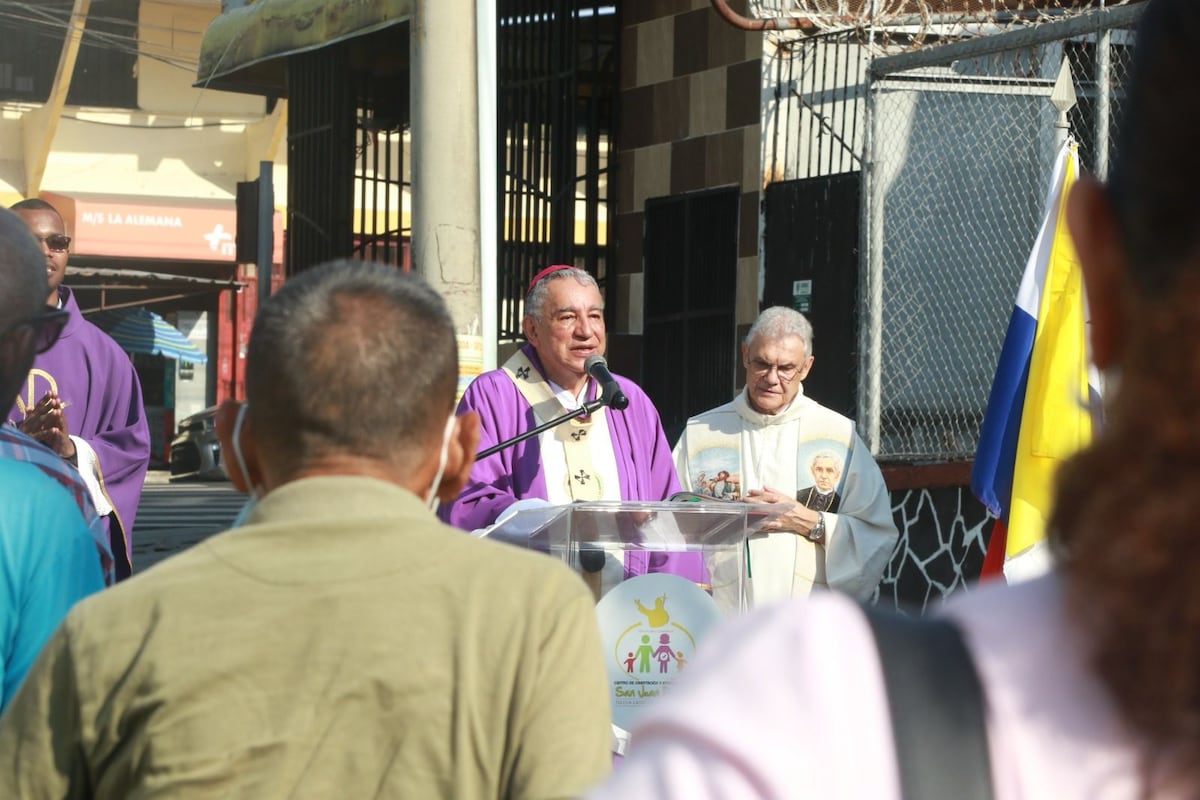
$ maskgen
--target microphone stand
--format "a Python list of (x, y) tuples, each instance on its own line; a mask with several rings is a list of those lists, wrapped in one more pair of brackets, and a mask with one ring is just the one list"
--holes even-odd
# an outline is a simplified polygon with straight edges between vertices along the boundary
[(608, 404), (608, 399), (602, 396), (594, 400), (586, 402), (578, 409), (566, 413), (556, 418), (499, 443), (479, 452), (475, 456), (476, 460), (484, 458), (568, 421), (576, 418), (588, 416)]

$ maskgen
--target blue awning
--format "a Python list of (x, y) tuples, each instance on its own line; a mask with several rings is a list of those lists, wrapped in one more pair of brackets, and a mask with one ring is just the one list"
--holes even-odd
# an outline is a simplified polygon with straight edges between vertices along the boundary
[(87, 315), (87, 319), (107, 333), (125, 352), (155, 355), (203, 365), (207, 360), (207, 355), (180, 331), (157, 314), (143, 307), (105, 310)]

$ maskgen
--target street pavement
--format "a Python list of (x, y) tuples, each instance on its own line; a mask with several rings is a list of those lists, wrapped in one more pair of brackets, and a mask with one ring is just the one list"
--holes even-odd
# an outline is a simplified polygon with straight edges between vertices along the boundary
[(169, 483), (165, 472), (151, 471), (145, 483), (133, 531), (133, 563), (135, 574), (168, 557), (183, 550), (215, 533), (227, 529), (246, 499), (245, 495), (235, 492), (228, 481)]

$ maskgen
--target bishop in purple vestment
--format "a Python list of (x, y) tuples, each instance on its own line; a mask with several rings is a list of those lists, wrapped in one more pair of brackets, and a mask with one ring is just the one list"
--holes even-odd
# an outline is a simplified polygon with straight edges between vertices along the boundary
[[(606, 342), (602, 299), (593, 277), (580, 269), (558, 266), (545, 269), (534, 278), (526, 303), (523, 327), (528, 343), (521, 350), (528, 368), (535, 369), (556, 390), (581, 400), (595, 397), (599, 392), (583, 366), (588, 357), (604, 353)], [(667, 441), (656, 409), (640, 387), (622, 376), (613, 376), (629, 401), (624, 410), (604, 409), (622, 500), (665, 500), (680, 489)], [(546, 472), (538, 436), (477, 461), (460, 496), (440, 513), (445, 521), (468, 531), (494, 524), (501, 512), (521, 498), (548, 499)], [(509, 373), (502, 369), (483, 373), (470, 384), (459, 406), (459, 412), (476, 411), (480, 419), (480, 451), (528, 430), (540, 423), (530, 402)], [(703, 582), (708, 579), (698, 555), (632, 551), (625, 557), (627, 575), (650, 571), (673, 571)]]
[[(641, 388), (623, 376), (615, 375), (616, 380), (629, 401), (629, 406), (622, 411), (606, 410), (609, 432), (617, 465), (622, 500), (663, 500), (679, 490), (679, 484), (657, 411)], [(475, 463), (466, 487), (454, 503), (442, 510), (443, 519), (467, 531), (492, 524), (502, 511), (518, 499), (533, 497), (547, 499), (547, 490), (538, 437), (533, 437)], [(538, 425), (533, 409), (504, 371), (499, 369), (482, 374), (467, 388), (457, 412), (476, 411), (480, 418), (480, 451)], [(536, 368), (545, 373), (537, 354), (528, 343), (522, 348)]]
[(46, 302), (66, 310), (70, 316), (57, 343), (38, 356), (7, 418), (78, 466), (93, 495), (93, 501), (104, 516), (119, 579), (129, 576), (132, 562), (131, 533), (149, 461), (149, 433), (138, 378), (128, 355), (105, 333), (83, 318), (72, 292), (61, 283), (64, 276), (69, 242), (61, 216), (45, 201), (27, 200), (12, 207), (39, 239), (46, 257), (51, 292)]

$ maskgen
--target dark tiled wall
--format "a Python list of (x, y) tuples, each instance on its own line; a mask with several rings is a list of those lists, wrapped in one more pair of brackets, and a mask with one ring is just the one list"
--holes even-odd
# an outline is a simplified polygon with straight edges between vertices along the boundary
[[(643, 212), (646, 199), (718, 187), (737, 186), (740, 191), (737, 315), (739, 324), (748, 324), (757, 313), (761, 128), (762, 64), (763, 34), (737, 30), (724, 22), (706, 0), (632, 0), (622, 5), (621, 76), (621, 122), (617, 142), (619, 162), (616, 231), (618, 254), (616, 332), (633, 338), (624, 345), (631, 351), (641, 332), (641, 296)], [(637, 374), (633, 363), (616, 365)]]

